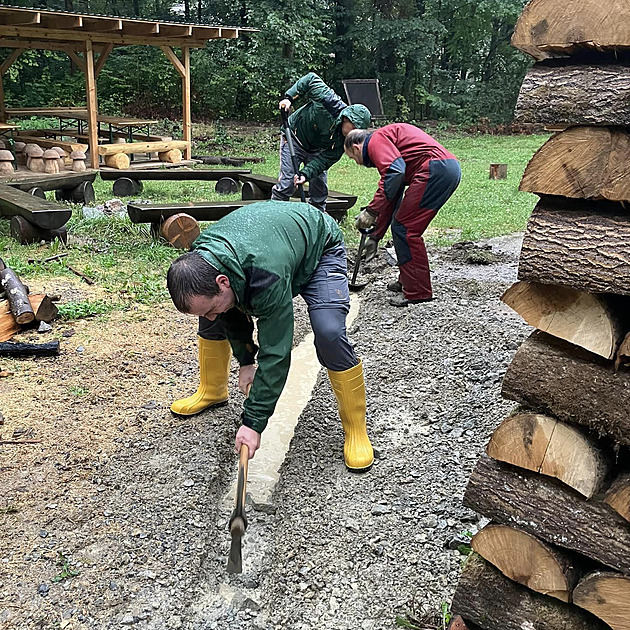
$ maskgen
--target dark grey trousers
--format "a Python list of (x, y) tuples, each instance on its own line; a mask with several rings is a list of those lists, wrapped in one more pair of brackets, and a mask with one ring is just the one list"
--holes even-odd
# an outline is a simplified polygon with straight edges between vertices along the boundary
[[(344, 371), (358, 365), (358, 359), (347, 337), (346, 326), (346, 317), (349, 311), (349, 295), (345, 247), (341, 244), (323, 255), (311, 278), (300, 294), (307, 304), (311, 324), (315, 338), (314, 343), (320, 364), (333, 371)], [(199, 336), (206, 339), (221, 340), (226, 338), (224, 323), (218, 318), (213, 322), (204, 318), (199, 318)]]
[[(283, 136), (281, 140), (280, 149), (280, 171), (278, 182), (272, 187), (271, 200), (288, 201), (295, 191), (295, 187), (293, 181), (295, 173), (290, 155), (288, 144)], [(325, 211), (326, 207), (326, 200), (328, 195), (327, 178), (327, 171), (309, 181), (309, 203), (320, 210)], [(300, 164), (306, 164), (318, 155), (318, 152), (308, 152), (294, 139), (293, 144), (297, 159)]]

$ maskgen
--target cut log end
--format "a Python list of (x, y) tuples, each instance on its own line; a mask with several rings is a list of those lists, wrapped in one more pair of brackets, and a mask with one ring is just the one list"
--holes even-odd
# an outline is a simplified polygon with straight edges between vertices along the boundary
[(183, 213), (179, 213), (166, 219), (160, 227), (160, 235), (168, 241), (173, 247), (188, 251), (191, 249), (193, 242), (197, 239), (200, 234), (200, 228), (198, 223), (194, 218), (187, 214)]
[(630, 578), (616, 573), (606, 572), (594, 572), (584, 578), (575, 589), (573, 599), (575, 604), (589, 611), (607, 623), (614, 630), (630, 630)]
[(128, 169), (130, 165), (130, 159), (128, 155), (124, 153), (115, 153), (117, 154), (107, 155), (104, 158), (106, 166), (117, 169), (121, 170)]
[(617, 478), (611, 485), (605, 495), (604, 501), (626, 520), (630, 522), (630, 473), (624, 473)]

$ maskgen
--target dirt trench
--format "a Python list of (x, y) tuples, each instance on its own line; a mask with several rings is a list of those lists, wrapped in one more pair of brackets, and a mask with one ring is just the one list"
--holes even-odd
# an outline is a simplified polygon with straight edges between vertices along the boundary
[[(297, 427), (270, 505), (248, 505), (249, 524), (244, 543), (244, 574), (228, 576), (224, 567), (229, 546), (227, 494), (234, 480), (236, 461), (232, 445), (243, 399), (236, 389), (236, 365), (232, 369), (229, 404), (188, 419), (172, 417), (169, 402), (196, 387), (195, 322), (167, 304), (56, 326), (54, 334), (64, 334), (60, 358), (0, 362), (13, 375), (0, 381), (3, 440), (25, 436), (42, 441), (31, 445), (0, 445), (0, 629), (115, 628), (208, 630), (213, 629), (381, 630), (396, 628), (396, 615), (437, 624), (442, 603), (450, 600), (463, 559), (457, 535), (475, 529), (480, 518), (460, 505), (466, 481), (491, 432), (513, 406), (499, 396), (501, 376), (529, 328), (498, 299), (515, 278), (519, 236), (490, 241), (492, 256), (461, 256), (461, 248), (431, 250), (436, 301), (401, 309), (388, 306), (386, 284), (396, 276), (383, 253), (365, 272), (371, 283), (360, 295), (361, 309), (349, 332), (366, 370), (369, 428), (378, 457), (369, 474), (352, 476), (345, 470), (341, 453), (343, 437), (331, 390), (323, 369)], [(296, 345), (309, 331), (304, 305), (296, 299)], [(61, 293), (81, 290), (60, 280), (42, 288)]]

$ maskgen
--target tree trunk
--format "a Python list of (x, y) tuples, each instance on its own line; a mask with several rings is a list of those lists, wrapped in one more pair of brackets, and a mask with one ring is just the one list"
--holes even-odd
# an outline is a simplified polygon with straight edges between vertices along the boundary
[(575, 289), (592, 293), (612, 293), (620, 295), (630, 295), (630, 257), (627, 252), (630, 239), (630, 215), (620, 204), (606, 204), (594, 202), (582, 202), (560, 203), (542, 199), (535, 208), (528, 222), (519, 260), (518, 279), (526, 281), (569, 286)]
[(602, 485), (609, 469), (609, 460), (595, 442), (577, 428), (558, 421), (554, 418), (539, 414), (525, 413), (508, 417), (494, 432), (487, 447), (487, 454), (494, 459), (509, 463), (519, 467), (558, 479), (584, 496), (589, 499), (598, 492)]
[(519, 189), (541, 195), (550, 195), (586, 199), (605, 199), (613, 201), (630, 201), (630, 171), (627, 167), (630, 157), (630, 135), (625, 129), (609, 127), (575, 126), (554, 135), (535, 153), (525, 170)]
[(503, 379), (502, 395), (508, 399), (544, 410), (563, 421), (587, 426), (602, 434), (609, 435), (622, 444), (630, 445), (630, 371), (622, 370), (615, 372), (613, 364), (537, 330), (520, 346)]
[(502, 575), (500, 571), (485, 561), (479, 556), (473, 553), (468, 559), (463, 569), (453, 600), (451, 608), (453, 612), (487, 630), (608, 630), (606, 625), (585, 611), (552, 598), (534, 592)]
[(626, 0), (609, 0), (605, 3), (598, 0), (580, 0), (578, 4), (553, 0), (531, 0), (525, 7), (517, 22), (511, 42), (513, 46), (539, 60), (556, 57), (576, 56), (583, 52), (619, 51), (630, 48), (630, 6)]
[(577, 291), (572, 288), (538, 283), (518, 282), (504, 293), (501, 300), (513, 309), (530, 325), (561, 339), (568, 341), (607, 359), (613, 359), (622, 338), (622, 326), (618, 315), (605, 297)]
[(484, 456), (478, 462), (470, 478), (463, 500), (464, 505), (499, 523), (519, 528), (545, 541), (579, 553), (614, 569), (630, 573), (630, 528), (625, 520), (603, 503), (585, 499), (555, 480), (496, 461)]
[(542, 542), (533, 535), (505, 525), (489, 524), (474, 536), (471, 543), (472, 549), (487, 561), (500, 570), (504, 575), (536, 592), (554, 597), (565, 602), (570, 602), (572, 592), (579, 579), (579, 572), (574, 566), (574, 561), (568, 554)]
[(630, 577), (608, 572), (594, 572), (584, 578), (576, 588), (574, 594), (574, 600), (575, 604), (589, 611), (604, 621), (614, 630), (630, 630)]
[(17, 343), (5, 342), (7, 343), (0, 343), (0, 356), (10, 357), (43, 356), (55, 356), (59, 354), (59, 341), (52, 342), (41, 344)]
[(29, 301), (26, 289), (14, 271), (8, 268), (5, 268), (0, 271), (0, 291), (4, 292), (9, 303), (10, 309), (16, 322), (21, 325), (31, 323), (35, 318), (34, 313)]
[(614, 64), (598, 65), (563, 65), (543, 63), (533, 66), (524, 78), (516, 104), (515, 119), (520, 122), (553, 125), (630, 125), (630, 67)]
[(604, 498), (604, 502), (609, 505), (627, 521), (630, 522), (630, 473), (624, 473), (615, 479), (606, 493)]

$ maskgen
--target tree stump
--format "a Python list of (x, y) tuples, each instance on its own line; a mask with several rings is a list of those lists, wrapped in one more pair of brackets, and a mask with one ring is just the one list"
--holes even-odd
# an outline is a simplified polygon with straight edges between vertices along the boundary
[(180, 149), (170, 149), (172, 150), (162, 152), (158, 152), (158, 156), (159, 160), (163, 162), (174, 163), (180, 163), (182, 160), (182, 153)]
[(508, 164), (497, 164), (490, 164), (489, 175), (489, 179), (498, 180), (507, 179), (508, 171)]

